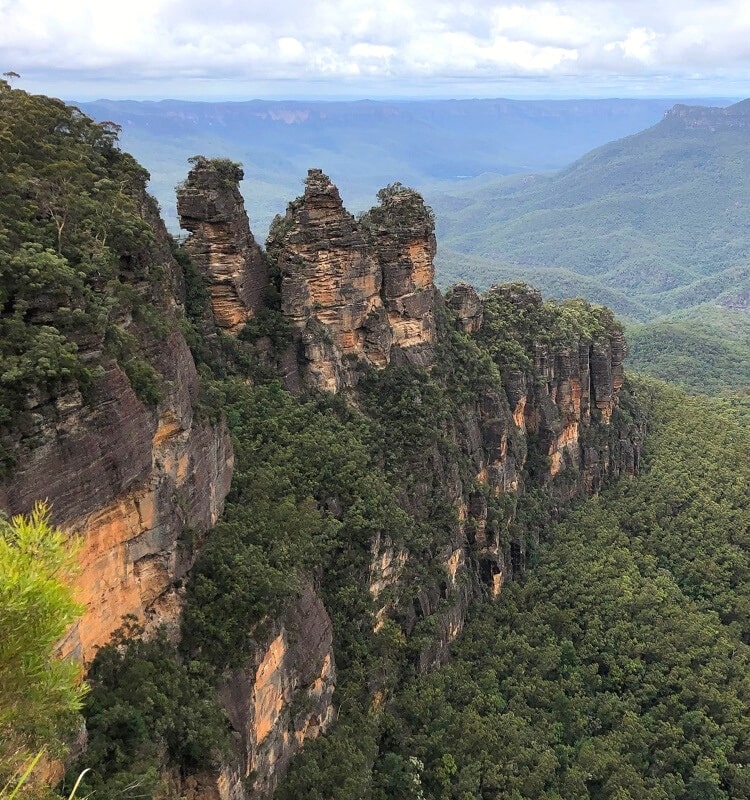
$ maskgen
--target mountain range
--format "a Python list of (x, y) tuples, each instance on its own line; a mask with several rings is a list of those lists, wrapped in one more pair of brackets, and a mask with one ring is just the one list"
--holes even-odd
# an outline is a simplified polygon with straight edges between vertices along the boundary
[(169, 229), (178, 232), (173, 188), (184, 176), (187, 159), (197, 154), (227, 157), (242, 163), (245, 174), (243, 188), (254, 229), (263, 236), (275, 214), (283, 212), (287, 198), (296, 194), (309, 167), (320, 167), (336, 181), (348, 206), (357, 212), (370, 207), (377, 190), (397, 180), (424, 193), (429, 203), (438, 188), (461, 186), (467, 180), (486, 173), (504, 175), (560, 169), (598, 145), (636, 132), (657, 122), (675, 102), (669, 99), (558, 100), (529, 101), (487, 100), (316, 102), (294, 101), (260, 101), (208, 103), (167, 100), (158, 102), (100, 101), (76, 104), (97, 121), (110, 120), (122, 126), (121, 143), (151, 172), (150, 188), (159, 201)]

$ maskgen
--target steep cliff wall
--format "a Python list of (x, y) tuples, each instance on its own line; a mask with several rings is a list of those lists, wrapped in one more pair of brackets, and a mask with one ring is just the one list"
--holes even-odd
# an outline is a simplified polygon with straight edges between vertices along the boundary
[[(380, 205), (357, 220), (345, 210), (337, 190), (320, 170), (310, 170), (304, 192), (274, 224), (264, 255), (252, 238), (237, 185), (242, 171), (230, 162), (197, 159), (179, 195), (180, 216), (192, 235), (185, 244), (201, 274), (216, 326), (232, 336), (211, 336), (199, 374), (183, 332), (200, 352), (200, 331), (184, 318), (185, 286), (138, 166), (114, 149), (110, 131), (90, 131), (71, 110), (64, 137), (80, 123), (99, 149), (100, 173), (85, 179), (62, 212), (34, 182), (17, 186), (33, 213), (12, 231), (15, 240), (43, 227), (45, 240), (0, 262), (28, 267), (33, 279), (44, 265), (60, 285), (30, 282), (38, 294), (29, 300), (23, 282), (6, 291), (3, 308), (41, 354), (41, 378), (2, 341), (3, 378), (18, 376), (12, 394), (0, 385), (0, 505), (11, 513), (27, 511), (40, 496), (51, 500), (55, 522), (83, 539), (78, 591), (87, 611), (62, 648), (88, 661), (119, 625), (123, 614), (134, 614), (150, 628), (166, 623), (177, 639), (184, 595), (204, 627), (192, 643), (185, 623), (181, 646), (159, 656), (188, 680), (194, 662), (202, 692), (212, 695), (215, 683), (234, 734), (214, 775), (210, 775), (213, 742), (207, 742), (203, 761), (173, 745), (181, 768), (157, 763), (168, 747), (155, 739), (149, 757), (177, 793), (193, 798), (267, 798), (305, 743), (330, 728), (339, 706), (362, 726), (374, 725), (401, 675), (439, 665), (464, 624), (472, 598), (499, 595), (505, 581), (522, 571), (540, 524), (521, 509), (523, 497), (536, 493), (553, 507), (637, 466), (640, 431), (621, 412), (623, 335), (608, 314), (588, 306), (552, 307), (526, 286), (497, 287), (481, 298), (468, 286), (454, 287), (446, 303), (434, 286), (435, 222), (419, 194), (396, 184), (379, 193)], [(241, 463), (225, 516), (209, 541), (204, 536), (221, 515), (232, 477), (233, 451), (219, 406), (229, 403)], [(92, 216), (89, 200), (95, 192), (106, 192)], [(216, 700), (183, 693), (202, 708)], [(333, 702), (334, 689), (344, 679), (341, 705)], [(181, 701), (170, 697), (169, 713), (179, 715)], [(122, 180), (107, 178), (116, 163)], [(297, 395), (282, 390), (282, 376)], [(194, 564), (197, 548), (207, 564)]]
[[(448, 645), (462, 629), (470, 600), (479, 594), (499, 595), (504, 582), (526, 569), (527, 549), (540, 533), (517, 510), (527, 492), (541, 491), (556, 503), (598, 490), (608, 479), (636, 472), (643, 429), (619, 411), (624, 345), (621, 329), (606, 310), (574, 305), (559, 307), (544, 303), (538, 292), (523, 285), (493, 287), (482, 299), (466, 284), (448, 290), (448, 323), (493, 354), (498, 378), (490, 379), (486, 361), (484, 378), (442, 423), (436, 412), (434, 425), (443, 426), (443, 441), (416, 454), (407, 469), (416, 476), (402, 502), (416, 514), (438, 496), (446, 498), (457, 513), (435, 556), (444, 577), (421, 583), (417, 592), (409, 581), (415, 555), (382, 537), (375, 542), (369, 588), (377, 602), (388, 588), (388, 605), (379, 605), (378, 622), (407, 598), (414, 598), (406, 618), (407, 634), (422, 620), (434, 615), (436, 635), (419, 655), (420, 670), (445, 659)], [(455, 350), (446, 345), (451, 331), (441, 331), (438, 362), (454, 396), (467, 388), (470, 378)], [(388, 404), (380, 388), (376, 388), (373, 405)], [(394, 405), (383, 414), (399, 414)]]
[[(176, 320), (182, 293), (182, 275), (173, 258), (164, 226), (142, 183), (133, 188), (133, 197), (151, 233), (140, 250), (121, 259), (121, 278), (127, 281), (137, 309), (149, 307), (148, 321), (113, 302), (109, 327), (94, 335), (82, 334), (77, 348), (81, 361), (100, 370), (86, 396), (74, 385), (54, 393), (31, 392), (15, 431), (5, 436), (17, 462), (11, 476), (0, 483), (0, 507), (12, 514), (28, 512), (36, 500), (45, 499), (51, 504), (54, 522), (82, 540), (81, 566), (76, 593), (87, 610), (62, 647), (88, 661), (128, 614), (173, 624), (180, 611), (172, 587), (187, 572), (194, 558), (194, 544), (219, 518), (231, 479), (233, 455), (226, 425), (197, 417), (199, 385), (195, 364)], [(126, 370), (135, 364), (146, 371), (160, 399), (139, 397)], [(114, 336), (127, 343), (128, 354), (115, 353), (109, 343)]]
[[(280, 366), (302, 379), (287, 382), (297, 391), (345, 392), (357, 408), (409, 442), (412, 426), (426, 430), (392, 467), (397, 501), (430, 541), (425, 551), (382, 529), (370, 541), (366, 586), (374, 606), (372, 633), (380, 634), (396, 626), (416, 650), (414, 667), (424, 671), (446, 660), (449, 645), (462, 630), (471, 601), (482, 594), (497, 598), (505, 582), (525, 569), (528, 549), (540, 533), (518, 510), (524, 494), (538, 490), (557, 504), (599, 488), (608, 478), (636, 471), (641, 432), (618, 417), (624, 347), (621, 330), (608, 315), (588, 306), (556, 307), (544, 303), (538, 292), (521, 285), (494, 288), (482, 298), (468, 285), (453, 287), (445, 303), (434, 285), (435, 224), (420, 195), (397, 184), (379, 193), (380, 205), (357, 220), (345, 210), (337, 189), (320, 170), (310, 170), (304, 192), (274, 224), (267, 245), (268, 259), (280, 276), (281, 314), (291, 326), (291, 348)], [(329, 639), (312, 633), (290, 639), (288, 624), (280, 620), (244, 667), (228, 674), (223, 699), (244, 745), (227, 769), (236, 776), (253, 775), (253, 793), (266, 797), (303, 743), (330, 724), (335, 650)], [(389, 676), (372, 678), (371, 692), (382, 701)], [(319, 599), (307, 597), (318, 621), (328, 616)], [(339, 508), (338, 497), (325, 497), (325, 507)], [(300, 703), (308, 708), (308, 717), (297, 718)], [(302, 663), (309, 665), (309, 678), (299, 676)]]
[(265, 796), (272, 792), (278, 781), (285, 773), (291, 760), (306, 742), (325, 732), (336, 717), (332, 700), (336, 678), (331, 621), (312, 585), (308, 583), (304, 586), (298, 599), (274, 626), (267, 645), (258, 648), (248, 664), (227, 674), (220, 693), (232, 725), (241, 736), (235, 769), (252, 787), (251, 796)]

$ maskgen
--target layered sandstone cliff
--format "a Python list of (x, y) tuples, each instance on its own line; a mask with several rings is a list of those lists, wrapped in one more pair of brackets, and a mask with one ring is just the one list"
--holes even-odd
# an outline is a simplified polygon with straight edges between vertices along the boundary
[(120, 625), (124, 615), (131, 614), (146, 622), (151, 618), (172, 624), (180, 611), (173, 588), (194, 561), (194, 543), (218, 520), (231, 482), (233, 454), (226, 426), (196, 417), (199, 385), (195, 364), (176, 320), (182, 287), (182, 276), (171, 254), (166, 232), (153, 203), (142, 190), (139, 199), (142, 215), (150, 224), (155, 238), (137, 257), (151, 272), (160, 271), (164, 281), (157, 287), (147, 278), (133, 284), (133, 291), (159, 316), (163, 327), (158, 336), (127, 314), (113, 314), (117, 330), (131, 337), (157, 374), (161, 398), (156, 405), (140, 400), (119, 362), (106, 349), (103, 336), (81, 338), (82, 358), (102, 370), (87, 398), (74, 388), (55, 395), (30, 395), (22, 427), (12, 440), (17, 464), (12, 476), (0, 484), (0, 507), (10, 514), (27, 513), (39, 498), (51, 503), (53, 522), (81, 540), (81, 568), (76, 595), (85, 606), (85, 613), (62, 647), (88, 661)]
[[(259, 646), (247, 664), (226, 675), (221, 696), (233, 728), (241, 735), (236, 747), (237, 757), (232, 766), (233, 771), (252, 787), (251, 796), (268, 796), (285, 773), (291, 760), (306, 742), (325, 732), (336, 717), (332, 701), (336, 678), (331, 619), (311, 583), (306, 583), (296, 601), (274, 625), (267, 644)], [(243, 795), (223, 790), (220, 796), (230, 798)]]
[(244, 175), (239, 165), (222, 159), (208, 160), (200, 157), (194, 160), (194, 165), (185, 181), (177, 190), (177, 206), (181, 226), (190, 232), (184, 247), (207, 280), (215, 322), (220, 329), (235, 335), (249, 319), (255, 316), (264, 305), (268, 276), (267, 266), (262, 252), (253, 238), (238, 185)]
[(399, 186), (381, 193), (381, 205), (357, 221), (344, 207), (337, 189), (320, 170), (309, 170), (304, 195), (288, 205), (285, 217), (276, 219), (266, 246), (281, 272), (282, 312), (291, 323), (298, 343), (298, 360), (303, 380), (309, 387), (332, 392), (357, 384), (358, 363), (383, 368), (394, 359), (429, 365), (436, 334), (433, 313), (435, 298), (433, 258), (435, 254), (434, 223), (419, 194)]
[[(623, 376), (624, 343), (621, 329), (605, 315), (603, 324), (593, 333), (580, 332), (557, 344), (548, 341), (550, 331), (532, 329), (526, 339), (518, 335), (517, 344), (525, 353), (518, 366), (502, 368), (500, 385), (489, 386), (462, 407), (452, 421), (447, 437), (469, 461), (470, 472), (462, 474), (437, 449), (426, 454), (425, 476), (438, 476), (425, 492), (443, 492), (457, 511), (453, 532), (438, 556), (446, 577), (419, 588), (406, 621), (407, 634), (420, 619), (434, 615), (436, 636), (420, 655), (419, 666), (423, 670), (446, 659), (449, 644), (462, 629), (471, 599), (479, 594), (499, 595), (504, 583), (525, 570), (527, 545), (538, 533), (515, 524), (515, 507), (527, 490), (540, 488), (563, 503), (580, 494), (596, 492), (608, 479), (637, 472), (643, 430), (618, 412)], [(485, 306), (502, 297), (510, 318), (531, 318), (545, 315), (542, 298), (536, 290), (520, 285), (495, 287), (483, 298), (465, 284), (449, 289), (447, 302), (455, 327), (483, 341)], [(369, 589), (379, 606), (378, 621), (414, 590), (406, 580), (413, 555), (381, 536), (374, 544)], [(385, 589), (389, 589), (389, 604), (379, 604)]]

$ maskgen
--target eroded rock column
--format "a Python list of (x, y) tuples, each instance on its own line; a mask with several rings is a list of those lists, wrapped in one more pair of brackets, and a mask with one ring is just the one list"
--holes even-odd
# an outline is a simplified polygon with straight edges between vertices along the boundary
[(266, 261), (250, 230), (248, 219), (238, 185), (244, 174), (239, 165), (225, 159), (209, 159), (198, 158), (186, 180), (177, 190), (177, 206), (181, 226), (192, 233), (185, 243), (185, 248), (208, 282), (212, 308), (217, 327), (236, 335), (244, 324), (263, 307), (268, 277)]
[(282, 275), (282, 311), (298, 332), (303, 375), (307, 384), (315, 388), (334, 392), (356, 382), (355, 365), (361, 358), (377, 366), (384, 366), (389, 362), (392, 337), (381, 295), (382, 279), (381, 271), (359, 224), (344, 207), (337, 189), (319, 169), (309, 170), (304, 195), (288, 205), (286, 216), (276, 218), (266, 245), (270, 255), (276, 260)]

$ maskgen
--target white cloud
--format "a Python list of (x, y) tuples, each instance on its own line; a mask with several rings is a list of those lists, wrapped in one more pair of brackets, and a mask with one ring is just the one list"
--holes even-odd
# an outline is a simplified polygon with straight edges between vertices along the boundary
[(67, 0), (0, 0), (0, 68), (50, 77), (74, 74), (82, 81), (105, 75), (135, 84), (141, 78), (176, 80), (198, 76), (217, 80), (318, 81), (363, 77), (397, 81), (485, 80), (505, 76), (554, 79), (558, 76), (633, 76), (670, 75), (676, 80), (692, 75), (744, 75), (750, 65), (750, 3), (743, 0), (533, 0), (286, 0), (283, 4), (256, 0)]
[(620, 51), (625, 57), (648, 64), (654, 60), (657, 44), (658, 37), (653, 31), (643, 28), (635, 28), (628, 32), (626, 38), (620, 41), (607, 43), (604, 47), (605, 52), (613, 52)]

